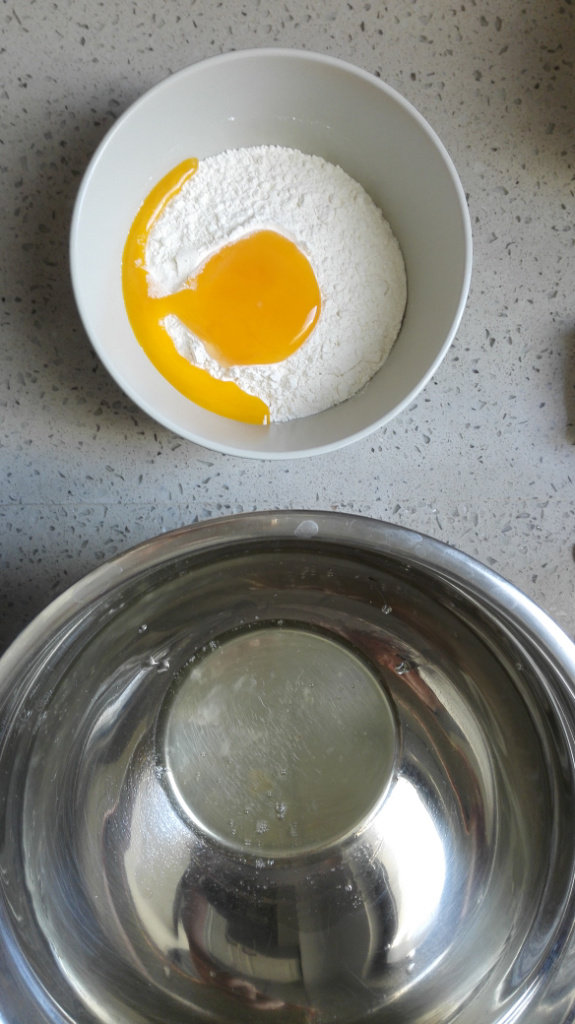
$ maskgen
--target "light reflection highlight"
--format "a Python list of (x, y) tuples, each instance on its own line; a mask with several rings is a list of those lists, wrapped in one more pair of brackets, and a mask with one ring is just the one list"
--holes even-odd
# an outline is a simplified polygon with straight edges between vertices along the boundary
[(399, 778), (384, 804), (376, 826), (384, 843), (385, 854), (384, 859), (390, 890), (396, 902), (397, 927), (388, 952), (388, 961), (395, 964), (410, 955), (434, 920), (443, 892), (446, 875), (446, 861), (443, 846), (431, 813), (411, 782), (404, 778)]

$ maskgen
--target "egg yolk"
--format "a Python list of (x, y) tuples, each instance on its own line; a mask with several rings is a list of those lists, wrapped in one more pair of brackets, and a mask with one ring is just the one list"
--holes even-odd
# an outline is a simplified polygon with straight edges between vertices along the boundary
[(161, 213), (197, 169), (197, 160), (191, 159), (180, 164), (156, 185), (138, 211), (124, 248), (122, 267), (122, 279), (125, 307), (136, 338), (156, 368), (176, 389), (199, 405), (221, 415), (246, 422), (260, 424), (269, 422), (269, 409), (261, 400), (244, 392), (234, 383), (217, 380), (179, 354), (163, 324), (164, 318), (172, 313), (201, 340), (210, 356), (224, 366), (275, 363), (283, 360), (296, 351), (313, 330), (319, 316), (321, 305), (319, 288), (309, 261), (297, 246), (280, 233), (270, 230), (259, 230), (219, 249), (178, 292), (159, 298), (149, 294), (145, 257), (148, 235)]

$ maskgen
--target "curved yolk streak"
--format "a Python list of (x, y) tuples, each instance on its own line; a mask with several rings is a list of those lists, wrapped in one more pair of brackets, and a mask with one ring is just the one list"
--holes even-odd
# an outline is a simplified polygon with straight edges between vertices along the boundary
[(203, 342), (210, 356), (224, 366), (273, 363), (281, 361), (294, 352), (310, 334), (318, 319), (321, 305), (319, 289), (311, 265), (296, 245), (277, 232), (261, 230), (224, 246), (210, 258), (179, 292), (160, 298), (149, 295), (145, 253), (149, 232), (165, 207), (197, 169), (197, 160), (188, 160), (174, 168), (151, 192), (138, 211), (124, 248), (122, 270), (124, 302), (136, 338), (156, 368), (176, 389), (199, 405), (221, 415), (251, 423), (269, 423), (269, 410), (261, 400), (247, 394), (234, 384), (217, 380), (179, 354), (163, 325), (163, 318), (172, 313)]

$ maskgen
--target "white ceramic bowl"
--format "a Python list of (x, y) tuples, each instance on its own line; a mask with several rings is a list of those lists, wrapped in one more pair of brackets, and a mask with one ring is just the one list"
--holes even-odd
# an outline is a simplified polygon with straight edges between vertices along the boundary
[[(208, 448), (246, 457), (290, 458), (326, 452), (362, 438), (402, 411), (426, 384), (445, 355), (457, 329), (467, 297), (471, 270), (471, 228), (465, 198), (457, 173), (443, 145), (421, 115), (395, 91), (375, 77), (340, 60), (318, 54), (280, 49), (239, 51), (200, 62), (171, 76), (132, 105), (104, 138), (87, 169), (76, 202), (71, 229), (71, 269), (74, 292), (82, 320), (96, 352), (122, 389), (148, 414), (174, 432)], [(363, 185), (385, 214), (402, 248), (407, 270), (408, 302), (402, 330), (384, 366), (361, 392), (340, 405), (312, 417), (268, 426), (247, 425), (213, 414), (185, 398), (157, 372), (134, 337), (124, 307), (121, 283), (121, 253), (135, 213), (148, 192), (171, 168), (190, 155), (202, 158), (228, 149), (263, 144), (290, 146), (337, 164)]]

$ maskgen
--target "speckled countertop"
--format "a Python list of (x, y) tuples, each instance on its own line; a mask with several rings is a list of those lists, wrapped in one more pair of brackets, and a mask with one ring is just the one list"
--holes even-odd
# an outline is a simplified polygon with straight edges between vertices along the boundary
[[(1, 563), (0, 644), (5, 645), (53, 597), (103, 560), (155, 534), (200, 519), (246, 510), (291, 507), (353, 511), (414, 528), (454, 545), (502, 573), (546, 609), (569, 634), (575, 634), (575, 259), (574, 240), (575, 8), (570, 0), (290, 0), (274, 3), (269, 0), (30, 0), (1, 4), (1, 45), (3, 67), (0, 176), (3, 251), (2, 314), (0, 555)], [(271, 45), (311, 49), (347, 59), (385, 79), (419, 109), (447, 145), (468, 196), (474, 233), (474, 271), (467, 309), (454, 344), (436, 376), (408, 410), (370, 438), (332, 455), (285, 462), (255, 462), (216, 454), (179, 439), (147, 418), (124, 396), (95, 357), (79, 321), (71, 294), (67, 252), (70, 215), (81, 176), (95, 147), (120, 113), (146, 89), (185, 65), (226, 50)]]

